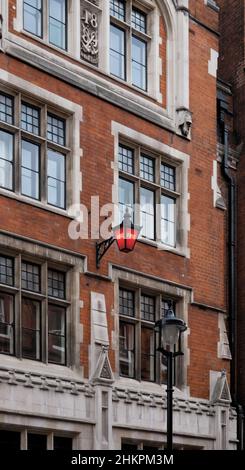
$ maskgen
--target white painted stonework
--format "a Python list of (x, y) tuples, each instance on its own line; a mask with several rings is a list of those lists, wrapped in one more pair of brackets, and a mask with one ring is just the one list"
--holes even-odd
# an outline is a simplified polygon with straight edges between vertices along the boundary
[(219, 54), (218, 52), (213, 49), (210, 49), (210, 59), (208, 63), (208, 73), (215, 78), (217, 77), (218, 60)]

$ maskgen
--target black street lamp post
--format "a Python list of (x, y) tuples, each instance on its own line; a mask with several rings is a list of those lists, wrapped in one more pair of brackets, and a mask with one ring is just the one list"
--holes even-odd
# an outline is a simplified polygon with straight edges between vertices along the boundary
[[(157, 350), (167, 357), (167, 432), (167, 451), (173, 451), (173, 359), (178, 356), (183, 355), (181, 348), (181, 334), (188, 328), (182, 319), (176, 318), (172, 306), (172, 300), (167, 303), (169, 307), (166, 313), (162, 319), (156, 322), (155, 327), (158, 334), (158, 345)], [(175, 350), (178, 345), (178, 351)]]

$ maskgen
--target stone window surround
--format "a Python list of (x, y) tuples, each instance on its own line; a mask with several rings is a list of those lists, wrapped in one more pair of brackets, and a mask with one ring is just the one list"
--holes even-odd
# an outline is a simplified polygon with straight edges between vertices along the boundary
[(70, 171), (70, 175), (67, 175), (67, 206), (66, 210), (55, 207), (50, 205), (46, 202), (42, 202), (7, 190), (0, 187), (0, 194), (11, 198), (16, 199), (40, 208), (66, 216), (73, 218), (77, 215), (74, 209), (80, 202), (81, 179), (80, 174), (80, 159), (81, 155), (80, 142), (80, 123), (83, 119), (82, 111), (82, 107), (49, 91), (32, 84), (31, 93), (29, 92), (30, 86), (29, 82), (5, 71), (1, 69), (0, 86), (1, 91), (11, 94), (23, 94), (26, 100), (31, 102), (37, 102), (42, 105), (46, 105), (58, 115), (67, 116), (67, 120), (68, 128), (67, 137), (69, 141), (71, 151), (70, 155), (71, 159)]
[[(70, 298), (70, 305), (68, 306), (67, 321), (67, 339), (70, 335), (70, 341), (68, 341), (67, 358), (67, 366), (60, 365), (27, 359), (1, 354), (1, 364), (16, 369), (25, 367), (28, 372), (38, 372), (44, 374), (54, 374), (69, 375), (71, 369), (79, 371), (80, 375), (83, 368), (80, 363), (80, 345), (82, 341), (82, 326), (80, 323), (80, 309), (81, 305), (80, 298), (80, 275), (84, 270), (84, 263), (83, 256), (79, 257), (72, 253), (65, 253), (57, 248), (57, 250), (44, 244), (36, 244), (31, 241), (25, 241), (20, 237), (0, 233), (0, 252), (8, 256), (12, 256), (17, 258), (21, 255), (25, 259), (38, 261), (41, 263), (47, 263), (52, 267), (59, 269), (63, 268), (67, 270), (67, 276), (68, 298)], [(5, 292), (13, 292), (16, 297), (16, 305), (18, 305), (19, 299), (19, 293), (18, 289), (5, 286)]]
[[(153, 295), (163, 295), (164, 297), (174, 299), (176, 302), (176, 315), (182, 318), (188, 326), (188, 306), (191, 300), (191, 291), (171, 284), (165, 281), (157, 280), (153, 279), (141, 274), (137, 274), (126, 270), (122, 270), (118, 267), (112, 266), (112, 280), (114, 283), (114, 299), (115, 299), (113, 312), (114, 320), (114, 330), (112, 333), (112, 348), (115, 352), (115, 373), (116, 381), (114, 385), (120, 387), (125, 385), (134, 387), (142, 383), (134, 379), (132, 379), (119, 376), (119, 344), (118, 340), (119, 334), (119, 287), (122, 286), (129, 289), (136, 289), (140, 286), (145, 292), (149, 292)], [(182, 338), (182, 349), (185, 355), (177, 359), (177, 389), (185, 393), (189, 394), (189, 388), (187, 384), (187, 369), (189, 362), (190, 351), (187, 345), (188, 343), (188, 336), (190, 332), (189, 328)], [(167, 385), (160, 385), (156, 383), (144, 382), (144, 388), (155, 392), (163, 387)], [(181, 366), (178, 368), (178, 364), (181, 360)]]
[[(93, 74), (94, 67), (86, 62), (88, 68), (84, 69), (67, 61), (64, 54), (55, 57), (53, 61), (53, 52), (40, 47), (37, 43), (30, 43), (27, 36), (23, 38), (7, 31), (8, 17), (7, 0), (2, 0), (2, 14), (5, 20), (3, 27), (3, 49), (11, 55), (23, 59), (28, 63), (70, 82), (82, 89), (113, 103), (165, 128), (179, 133), (178, 118), (179, 109), (189, 109), (189, 29), (188, 0), (180, 0), (178, 6), (171, 0), (161, 1), (155, 0), (164, 17), (167, 31), (167, 55), (169, 59), (167, 63), (167, 109), (163, 109), (157, 102), (152, 102), (142, 93), (135, 93), (132, 87), (122, 88), (118, 80), (108, 81), (107, 77), (109, 68), (109, 61), (108, 54), (100, 59), (104, 65), (104, 74)], [(73, 35), (72, 57), (77, 61), (80, 56), (79, 50), (79, 44), (75, 46), (75, 39), (78, 35), (80, 18), (73, 11), (75, 21), (72, 28)], [(18, 10), (15, 25), (16, 32), (22, 30), (22, 19)], [(102, 24), (101, 31), (108, 31), (107, 25)], [(109, 12), (109, 0), (107, 0), (107, 11)], [(143, 0), (152, 5), (151, 0)], [(109, 24), (109, 14), (107, 12), (108, 22)], [(67, 68), (69, 72), (69, 80), (67, 74)], [(157, 99), (161, 99), (160, 94)]]
[[(134, 146), (138, 144), (146, 149), (148, 149), (150, 153), (162, 155), (166, 162), (171, 165), (178, 166), (180, 194), (178, 204), (179, 204), (178, 213), (179, 216), (176, 222), (177, 226), (177, 233), (181, 234), (181, 239), (177, 243), (175, 248), (164, 244), (158, 240), (154, 241), (140, 237), (140, 242), (149, 244), (161, 250), (164, 250), (190, 258), (190, 251), (188, 247), (188, 233), (190, 229), (190, 215), (188, 212), (188, 199), (189, 201), (188, 183), (189, 155), (179, 151), (141, 133), (112, 120), (112, 134), (114, 137), (114, 162), (112, 162), (112, 168), (114, 171), (114, 183), (112, 189), (112, 201), (117, 207), (118, 203), (118, 186), (119, 180), (118, 153), (119, 143), (126, 141), (129, 145), (130, 141)], [(115, 224), (120, 221), (115, 220)]]

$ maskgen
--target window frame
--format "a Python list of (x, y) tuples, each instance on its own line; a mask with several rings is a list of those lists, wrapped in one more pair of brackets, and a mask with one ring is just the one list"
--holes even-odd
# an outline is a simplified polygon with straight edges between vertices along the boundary
[[(167, 379), (162, 382), (161, 375), (161, 370), (162, 356), (156, 349), (156, 340), (157, 342), (156, 334), (154, 329), (156, 321), (162, 318), (162, 302), (169, 300), (169, 298), (173, 299), (176, 309), (178, 300), (173, 296), (153, 291), (142, 286), (139, 287), (120, 281), (118, 287), (118, 312), (119, 332), (121, 323), (134, 325), (135, 334), (134, 341), (134, 375), (133, 377), (120, 373), (120, 343), (119, 341), (118, 360), (118, 373), (121, 378), (131, 379), (144, 382), (148, 382), (166, 385)], [(152, 330), (154, 335), (154, 380), (146, 380), (142, 379), (142, 370), (141, 366), (142, 362), (141, 336), (141, 332), (143, 328)], [(119, 300), (120, 290), (124, 290), (132, 292), (134, 297), (134, 308), (135, 316), (120, 314), (119, 305)], [(143, 295), (154, 299), (155, 318), (154, 321), (150, 321), (146, 320), (141, 317), (141, 299)], [(174, 361), (174, 384), (176, 384), (177, 380), (178, 359)]]
[[(152, 9), (148, 4), (138, 4), (137, 1), (131, 0), (125, 2), (125, 19), (123, 20), (119, 19), (111, 14), (110, 7), (110, 0), (108, 0), (109, 4), (109, 25), (112, 25), (124, 31), (125, 51), (125, 79), (111, 73), (111, 69), (109, 64), (109, 74), (114, 78), (130, 85), (136, 90), (137, 90), (148, 95), (149, 93), (148, 85), (149, 81), (149, 68), (148, 66), (150, 62), (149, 57), (150, 44), (152, 40), (152, 34), (149, 34), (149, 27), (150, 21), (148, 21), (148, 15), (151, 13)], [(141, 88), (133, 83), (133, 72), (132, 74), (133, 66), (132, 52), (133, 44), (133, 36), (145, 44), (145, 62), (146, 60), (145, 68), (145, 88)], [(138, 31), (132, 24), (132, 10), (136, 10), (142, 13), (146, 16), (146, 32)], [(109, 63), (110, 61), (110, 45), (109, 47)]]
[[(13, 136), (13, 157), (12, 166), (13, 172), (12, 188), (10, 189), (1, 186), (1, 190), (6, 194), (10, 193), (18, 195), (21, 199), (46, 206), (48, 208), (64, 212), (66, 212), (72, 202), (73, 196), (68, 191), (71, 186), (71, 181), (72, 175), (70, 169), (72, 165), (71, 160), (71, 148), (70, 125), (71, 115), (59, 109), (54, 109), (54, 107), (19, 92), (15, 92), (5, 91), (5, 87), (2, 86), (0, 91), (2, 95), (12, 98), (14, 107), (13, 116), (13, 125), (4, 121), (0, 121), (0, 130)], [(22, 193), (22, 141), (26, 141), (39, 146), (39, 197), (36, 198)], [(64, 207), (57, 205), (48, 202), (48, 150), (61, 154), (64, 158)], [(22, 104), (27, 105), (39, 111), (39, 134), (34, 134), (22, 128)], [(48, 139), (48, 115), (64, 121), (64, 146), (60, 144)]]
[(25, 17), (24, 12), (25, 0), (22, 0), (22, 25), (23, 33), (31, 36), (40, 41), (44, 42), (49, 46), (59, 51), (66, 53), (68, 52), (69, 44), (68, 45), (69, 39), (69, 23), (70, 25), (69, 14), (70, 0), (66, 0), (65, 13), (66, 22), (65, 23), (65, 48), (62, 47), (55, 44), (50, 41), (50, 0), (41, 0), (42, 3), (41, 8), (41, 35), (38, 35), (25, 29), (24, 25), (25, 23)]
[[(13, 303), (14, 325), (13, 331), (14, 341), (14, 353), (10, 356), (47, 364), (53, 364), (66, 367), (70, 365), (71, 361), (71, 322), (70, 318), (71, 312), (71, 306), (70, 271), (69, 266), (57, 264), (51, 261), (32, 257), (24, 254), (22, 255), (9, 252), (0, 255), (5, 256), (13, 259), (14, 284), (11, 286), (7, 284), (0, 283), (0, 292), (13, 296)], [(40, 304), (40, 359), (27, 358), (23, 355), (22, 348), (22, 311), (21, 307), (22, 303), (22, 299), (32, 300)], [(65, 325), (64, 332), (65, 338), (64, 342), (65, 346), (65, 362), (63, 363), (48, 360), (48, 345), (49, 331), (48, 324), (49, 314), (48, 305), (51, 304), (64, 309), (65, 321)], [(22, 288), (21, 282), (22, 262), (29, 263), (40, 267), (40, 290), (39, 292)], [(62, 299), (55, 297), (51, 297), (48, 293), (48, 269), (63, 273), (65, 277), (64, 294), (66, 298)], [(6, 355), (11, 355), (8, 353), (0, 353)]]
[[(179, 215), (181, 200), (181, 177), (180, 179), (181, 166), (180, 162), (173, 161), (163, 154), (153, 152), (143, 145), (137, 144), (121, 137), (118, 144), (118, 156), (119, 154), (119, 147), (124, 147), (128, 150), (132, 150), (133, 154), (133, 174), (121, 169), (118, 164), (118, 183), (120, 179), (128, 181), (134, 185), (134, 199), (136, 206), (134, 217), (135, 223), (141, 225), (140, 206), (140, 188), (144, 188), (153, 192), (154, 194), (154, 237), (153, 239), (142, 236), (142, 231), (139, 237), (139, 241), (154, 242), (158, 242), (162, 245), (166, 246), (173, 250), (177, 249), (178, 244)], [(161, 224), (162, 219), (161, 214), (161, 196), (165, 196), (175, 200), (175, 245), (169, 245), (162, 241)], [(161, 185), (161, 164), (162, 164), (175, 169), (175, 190), (168, 189)], [(150, 181), (141, 177), (141, 156), (154, 160), (154, 181)], [(118, 204), (122, 202), (118, 200)]]

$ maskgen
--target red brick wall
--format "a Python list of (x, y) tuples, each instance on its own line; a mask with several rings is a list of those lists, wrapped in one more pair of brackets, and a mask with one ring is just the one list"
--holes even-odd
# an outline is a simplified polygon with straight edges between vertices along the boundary
[[(216, 79), (208, 74), (208, 62), (210, 58), (210, 47), (218, 51), (218, 38), (208, 30), (191, 20), (190, 25), (190, 108), (193, 114), (192, 142), (188, 141), (159, 127), (73, 87), (6, 55), (0, 54), (0, 67), (34, 84), (45, 88), (83, 106), (84, 121), (81, 125), (81, 146), (84, 152), (80, 167), (83, 174), (83, 191), (81, 195), (81, 202), (89, 207), (91, 195), (100, 195), (100, 206), (111, 201), (111, 188), (113, 181), (113, 172), (111, 165), (114, 153), (114, 144), (111, 132), (111, 120), (119, 122), (190, 155), (189, 186), (190, 199), (189, 204), (189, 211), (191, 215), (191, 230), (189, 234), (190, 259), (167, 252), (160, 252), (155, 248), (142, 243), (137, 244), (134, 252), (129, 255), (120, 254), (113, 245), (101, 264), (100, 273), (107, 274), (108, 261), (182, 284), (193, 287), (195, 301), (211, 305), (218, 308), (226, 308), (226, 264), (225, 213), (213, 207), (213, 194), (211, 188), (213, 161), (216, 157)], [(70, 219), (0, 196), (0, 213), (1, 229), (27, 236), (79, 252), (88, 256), (88, 269), (95, 272), (95, 241), (85, 240), (71, 241), (68, 236), (67, 229)], [(213, 311), (201, 310), (197, 307), (189, 307), (189, 325), (191, 332), (189, 339), (190, 355), (190, 365), (188, 375), (191, 393), (196, 396), (209, 398), (209, 370), (219, 370), (228, 367), (227, 362), (217, 359), (217, 342), (219, 338), (217, 313)], [(81, 361), (85, 366), (85, 373), (88, 374), (88, 348), (90, 341), (90, 290), (105, 293), (109, 324), (112, 329), (111, 309), (113, 305), (113, 284), (82, 275), (81, 280), (81, 296), (84, 301), (84, 307), (81, 311), (81, 320), (84, 325), (84, 340), (81, 350)], [(212, 11), (201, 10), (201, 2), (195, 2), (196, 10), (190, 1), (192, 14), (196, 14), (215, 27), (217, 20)], [(163, 93), (166, 88), (163, 75), (161, 86)], [(164, 57), (165, 51), (164, 44), (160, 50)], [(112, 362), (114, 365), (114, 355), (110, 352)], [(160, 30), (164, 36), (163, 23)], [(11, 0), (10, 7), (15, 3)], [(31, 221), (28, 225), (25, 220)]]

